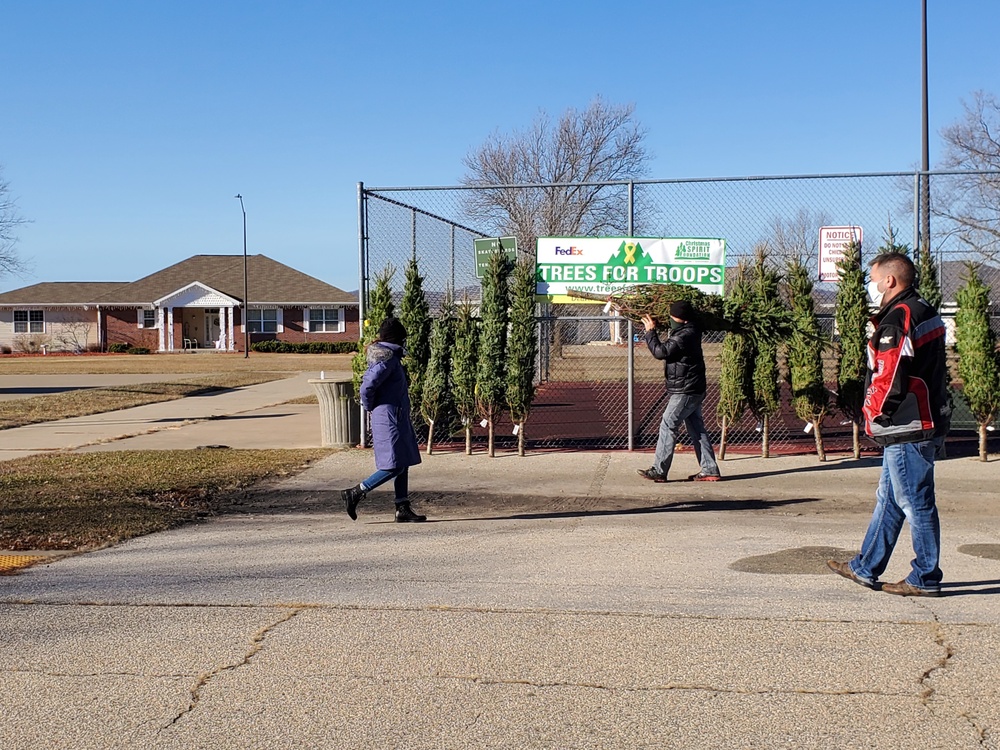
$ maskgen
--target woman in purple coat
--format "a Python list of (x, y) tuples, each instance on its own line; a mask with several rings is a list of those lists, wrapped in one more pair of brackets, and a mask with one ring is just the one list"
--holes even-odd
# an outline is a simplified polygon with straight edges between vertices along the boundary
[(421, 462), (417, 441), (411, 422), (407, 375), (402, 363), (407, 332), (398, 318), (390, 317), (384, 321), (379, 330), (378, 337), (366, 350), (367, 369), (363, 378), (360, 395), (362, 406), (370, 415), (376, 471), (358, 485), (340, 492), (351, 520), (357, 520), (356, 508), (369, 492), (392, 479), (394, 480), (396, 522), (423, 522), (427, 516), (417, 514), (411, 509), (408, 497), (408, 468)]

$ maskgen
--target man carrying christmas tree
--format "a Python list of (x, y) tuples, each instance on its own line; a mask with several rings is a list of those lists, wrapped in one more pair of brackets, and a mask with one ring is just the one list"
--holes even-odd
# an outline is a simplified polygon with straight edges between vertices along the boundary
[(642, 316), (647, 347), (654, 357), (665, 362), (666, 387), (669, 399), (660, 424), (653, 467), (637, 471), (644, 478), (657, 482), (666, 482), (681, 424), (686, 425), (701, 470), (687, 478), (691, 481), (718, 481), (721, 477), (710, 438), (703, 422), (702, 407), (707, 387), (705, 359), (702, 350), (702, 334), (695, 321), (695, 312), (688, 301), (674, 301), (669, 310), (671, 332), (666, 341), (662, 343), (656, 331), (656, 321), (648, 314)]

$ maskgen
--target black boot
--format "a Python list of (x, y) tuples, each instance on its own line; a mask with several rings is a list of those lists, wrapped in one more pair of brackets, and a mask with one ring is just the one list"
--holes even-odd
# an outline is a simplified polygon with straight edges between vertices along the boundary
[(426, 516), (414, 513), (410, 506), (409, 502), (396, 503), (395, 520), (397, 523), (418, 522), (426, 521)]
[(366, 493), (359, 484), (351, 488), (347, 489), (341, 491), (341, 496), (345, 504), (347, 513), (352, 520), (357, 520), (357, 516), (356, 509), (358, 504), (366, 498)]

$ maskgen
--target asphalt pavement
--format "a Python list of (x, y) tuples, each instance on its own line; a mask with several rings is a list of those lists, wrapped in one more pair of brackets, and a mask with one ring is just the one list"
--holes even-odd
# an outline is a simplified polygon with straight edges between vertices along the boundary
[[(1000, 739), (1000, 543), (995, 509), (1000, 463), (953, 457), (937, 465), (946, 582), (940, 598), (905, 599), (861, 587), (827, 572), (823, 561), (856, 551), (868, 520), (879, 467), (877, 459), (737, 456), (720, 464), (725, 478), (720, 483), (648, 482), (635, 473), (650, 463), (648, 452), (540, 452), (527, 455), (437, 452), (411, 471), (411, 498), (427, 524), (393, 524), (391, 490), (371, 492), (354, 523), (344, 514), (338, 491), (371, 473), (370, 451), (334, 452), (298, 475), (257, 488), (235, 512), (110, 548), (42, 563), (0, 580), (0, 746), (14, 748), (813, 748), (996, 748)], [(0, 449), (10, 456), (49, 450), (109, 450), (225, 444), (236, 447), (319, 445), (318, 406), (282, 404), (310, 391), (303, 377), (63, 424), (0, 432)], [(905, 528), (885, 580), (904, 578), (912, 554)], [(689, 451), (674, 461), (678, 478), (698, 469)]]

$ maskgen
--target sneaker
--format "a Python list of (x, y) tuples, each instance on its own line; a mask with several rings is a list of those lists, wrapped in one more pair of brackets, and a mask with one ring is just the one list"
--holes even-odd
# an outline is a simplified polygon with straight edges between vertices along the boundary
[(870, 589), (874, 589), (874, 584), (863, 579), (856, 575), (847, 562), (841, 562), (834, 560), (828, 560), (826, 564), (828, 568), (839, 575), (860, 585)]
[(355, 486), (341, 491), (341, 497), (345, 504), (346, 512), (352, 520), (357, 520), (357, 516), (356, 509), (358, 504), (365, 498), (366, 494), (364, 490), (362, 490), (360, 485)]
[(642, 470), (637, 470), (637, 473), (644, 478), (659, 483), (664, 483), (668, 481), (666, 476), (655, 469), (652, 466), (651, 468)]
[(881, 590), (887, 593), (902, 596), (913, 596), (936, 597), (941, 596), (940, 588), (921, 588), (913, 585), (904, 580), (897, 583), (886, 583), (882, 585)]
[(687, 481), (712, 482), (721, 481), (721, 475), (715, 475), (699, 472), (699, 473), (689, 476)]
[(395, 520), (398, 523), (423, 522), (428, 518), (424, 515), (416, 514), (411, 508), (409, 502), (396, 503)]

